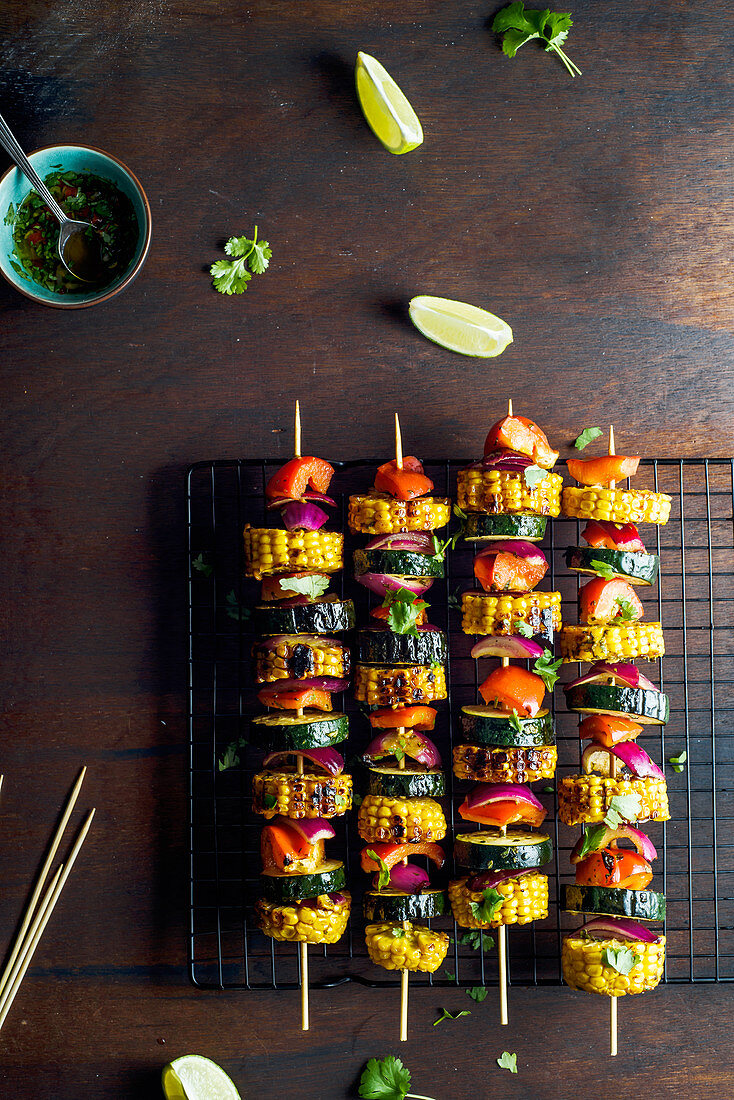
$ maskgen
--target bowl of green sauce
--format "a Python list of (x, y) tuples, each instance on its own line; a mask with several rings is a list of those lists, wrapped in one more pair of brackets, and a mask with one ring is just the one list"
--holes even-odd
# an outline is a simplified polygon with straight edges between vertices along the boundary
[(79, 145), (54, 145), (37, 150), (29, 156), (31, 163), (69, 217), (92, 223), (100, 241), (102, 276), (93, 284), (79, 282), (65, 270), (58, 256), (59, 223), (18, 168), (10, 167), (0, 179), (0, 273), (13, 287), (32, 300), (58, 308), (76, 309), (102, 303), (121, 291), (135, 279), (146, 259), (151, 240), (151, 213), (146, 195), (137, 177), (118, 159), (96, 148)]

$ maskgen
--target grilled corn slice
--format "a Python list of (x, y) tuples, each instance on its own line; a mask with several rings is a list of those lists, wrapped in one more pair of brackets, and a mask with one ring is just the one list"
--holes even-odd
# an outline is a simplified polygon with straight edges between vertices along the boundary
[[(564, 980), (571, 988), (608, 996), (621, 996), (641, 993), (655, 988), (662, 978), (665, 958), (665, 936), (660, 936), (658, 942), (624, 941), (613, 938), (599, 940), (576, 934), (564, 937), (562, 947), (562, 967)], [(607, 948), (615, 949), (629, 948), (641, 959), (625, 976), (602, 961)]]
[(447, 698), (445, 670), (443, 666), (408, 666), (386, 667), (374, 665), (357, 664), (355, 668), (354, 685), (355, 699), (372, 707), (400, 707), (426, 703)]
[(326, 638), (306, 643), (300, 641), (298, 636), (294, 635), (274, 648), (266, 642), (255, 643), (252, 648), (256, 683), (274, 682), (280, 679), (320, 677), (347, 678), (350, 672), (350, 653), (347, 647), (335, 639)]
[(671, 505), (671, 497), (665, 494), (639, 489), (594, 487), (567, 487), (563, 489), (562, 500), (562, 508), (564, 515), (587, 520), (611, 521), (618, 524), (648, 522), (663, 525), (668, 522)]
[(371, 843), (382, 842), (438, 841), (446, 835), (446, 820), (440, 804), (433, 799), (425, 797), (411, 798), (392, 798), (380, 795), (366, 795), (360, 807), (358, 817), (358, 831), (361, 838)]
[(347, 891), (342, 891), (334, 898), (327, 894), (305, 902), (296, 902), (280, 905), (259, 898), (254, 905), (259, 925), (264, 934), (275, 940), (302, 942), (313, 944), (332, 944), (337, 942), (344, 933), (350, 915), (351, 897)]
[(462, 629), (464, 633), (479, 635), (509, 635), (518, 633), (517, 622), (521, 621), (531, 626), (539, 634), (544, 626), (540, 613), (550, 609), (553, 630), (558, 631), (561, 626), (561, 592), (530, 592), (523, 595), (495, 595), (469, 591), (462, 594)]
[(483, 745), (462, 744), (455, 747), (453, 753), (453, 772), (459, 778), (475, 781), (495, 783), (528, 783), (553, 777), (557, 762), (557, 750), (555, 746), (527, 747), (495, 747)]
[(543, 480), (532, 488), (527, 487), (523, 474), (491, 469), (485, 471), (475, 466), (459, 471), (457, 481), (457, 503), (464, 511), (491, 514), (519, 513), (558, 516), (560, 512), (562, 477), (558, 474), (548, 472)]
[(400, 533), (410, 531), (430, 531), (447, 525), (451, 514), (451, 504), (448, 498), (425, 496), (405, 501), (397, 500), (388, 495), (374, 491), (369, 493), (349, 496), (348, 523), (353, 533), (377, 534)]
[(641, 806), (636, 821), (656, 820), (661, 821), (670, 820), (666, 781), (655, 777), (629, 778), (589, 775), (568, 775), (558, 782), (558, 817), (565, 825), (572, 825), (602, 822), (609, 809), (612, 797), (633, 794), (638, 796)]
[(504, 898), (489, 922), (478, 919), (472, 911), (472, 904), (480, 904), (483, 900), (483, 891), (469, 890), (467, 877), (449, 882), (448, 892), (454, 919), (460, 927), (475, 929), (495, 928), (501, 925), (522, 924), (545, 918), (548, 913), (548, 880), (546, 875), (536, 871), (532, 871), (518, 878), (501, 881), (495, 888)]
[(435, 972), (442, 963), (447, 953), (449, 945), (448, 935), (405, 920), (402, 925), (386, 922), (368, 924), (365, 930), (365, 939), (369, 955), (373, 963), (389, 970), (399, 970), (406, 969), (410, 971)]
[(633, 622), (616, 621), (610, 624), (588, 625), (565, 625), (560, 632), (560, 654), (565, 662), (586, 662), (629, 660), (635, 658), (652, 660), (664, 656), (665, 648), (661, 623), (637, 621)]
[(294, 819), (325, 817), (330, 818), (345, 814), (352, 807), (352, 779), (350, 775), (326, 776), (307, 773), (299, 775), (283, 772), (264, 772), (253, 775), (253, 811), (269, 819), (278, 814)]
[(312, 531), (263, 528), (253, 528), (248, 524), (243, 531), (244, 543), (245, 575), (260, 579), (265, 575), (304, 571), (326, 573), (333, 573), (343, 568), (343, 537), (342, 533), (320, 530)]

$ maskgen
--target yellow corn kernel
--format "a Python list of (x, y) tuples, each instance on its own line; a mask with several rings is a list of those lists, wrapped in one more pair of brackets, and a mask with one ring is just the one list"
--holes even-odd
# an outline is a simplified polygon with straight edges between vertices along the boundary
[(329, 895), (321, 895), (310, 904), (302, 901), (279, 905), (261, 898), (256, 901), (255, 908), (259, 926), (265, 935), (279, 941), (290, 941), (314, 944), (332, 944), (337, 942), (345, 931), (350, 913), (351, 897), (348, 891), (339, 891), (343, 900), (334, 901)]
[(265, 642), (255, 643), (252, 648), (256, 683), (270, 683), (282, 679), (303, 679), (313, 677), (328, 677), (345, 678), (349, 676), (351, 664), (349, 649), (336, 639), (326, 638), (305, 643), (299, 640), (299, 635), (292, 635), (272, 649)]
[[(573, 934), (564, 937), (562, 947), (562, 967), (564, 980), (571, 988), (608, 996), (620, 996), (638, 994), (655, 988), (662, 978), (665, 958), (665, 936), (660, 936), (658, 942), (631, 941), (612, 938), (600, 940)], [(641, 960), (632, 967), (628, 974), (624, 975), (602, 961), (607, 948), (617, 950), (621, 948), (631, 949)]]
[(457, 481), (457, 504), (465, 511), (492, 514), (519, 513), (558, 516), (560, 512), (562, 477), (549, 471), (543, 480), (531, 489), (526, 484), (523, 474), (493, 469), (484, 470), (478, 467), (470, 467), (459, 471)]
[(636, 658), (651, 660), (664, 656), (665, 648), (662, 627), (659, 622), (636, 622), (615, 621), (609, 624), (589, 625), (565, 625), (560, 632), (560, 654), (565, 662), (630, 660)]
[(562, 498), (563, 515), (587, 520), (591, 519), (611, 521), (619, 524), (647, 522), (662, 525), (666, 524), (669, 518), (672, 498), (668, 495), (641, 489), (628, 489), (616, 488), (612, 490), (601, 486), (590, 487), (567, 487), (563, 489)]
[(386, 494), (373, 491), (366, 494), (353, 495), (349, 497), (348, 523), (352, 533), (375, 534), (399, 533), (410, 531), (430, 531), (447, 525), (451, 514), (450, 499), (425, 496), (405, 501), (397, 500)]
[(633, 794), (639, 797), (640, 809), (636, 821), (656, 820), (665, 821), (670, 819), (666, 781), (655, 777), (633, 777), (629, 778), (589, 775), (565, 776), (557, 785), (559, 818), (565, 825), (572, 825), (602, 822), (609, 809), (612, 797)]
[(324, 573), (334, 573), (343, 567), (343, 537), (341, 533), (321, 530), (309, 532), (270, 528), (253, 528), (248, 524), (243, 531), (244, 545), (245, 575), (261, 579), (263, 575), (309, 571)]
[(449, 945), (449, 938), (446, 933), (434, 931), (425, 926), (415, 925), (409, 921), (405, 921), (401, 924), (385, 922), (369, 924), (365, 930), (365, 940), (369, 955), (373, 963), (389, 970), (399, 970), (406, 969), (411, 971), (434, 972), (441, 964), (446, 956)]
[(453, 772), (459, 778), (474, 781), (496, 783), (527, 783), (554, 777), (557, 760), (557, 750), (554, 745), (534, 747), (511, 747), (463, 744), (455, 747), (453, 753)]
[(459, 927), (474, 929), (496, 928), (501, 925), (522, 924), (545, 918), (548, 914), (548, 880), (546, 875), (536, 871), (532, 871), (518, 878), (501, 881), (495, 888), (504, 898), (489, 922), (479, 920), (472, 911), (472, 904), (480, 904), (483, 900), (483, 891), (469, 890), (470, 877), (449, 881), (448, 893), (454, 918)]
[(355, 665), (354, 690), (355, 699), (374, 707), (400, 707), (427, 703), (447, 698), (445, 670), (443, 666), (405, 666), (387, 667), (363, 664)]
[(372, 843), (378, 842), (409, 843), (415, 841), (438, 841), (446, 835), (446, 820), (440, 804), (433, 799), (425, 797), (409, 798), (394, 798), (376, 795), (366, 795), (360, 807), (358, 817), (358, 830), (360, 838)]
[(468, 590), (462, 594), (462, 629), (464, 633), (478, 635), (509, 635), (518, 633), (517, 621), (529, 624), (535, 633), (540, 633), (546, 627), (540, 613), (550, 609), (553, 631), (561, 628), (561, 592), (529, 592), (523, 595), (497, 595)]
[(307, 773), (300, 775), (283, 772), (264, 772), (253, 775), (253, 811), (269, 819), (278, 814), (294, 819), (340, 816), (348, 811), (352, 804), (352, 779), (350, 775), (326, 776)]

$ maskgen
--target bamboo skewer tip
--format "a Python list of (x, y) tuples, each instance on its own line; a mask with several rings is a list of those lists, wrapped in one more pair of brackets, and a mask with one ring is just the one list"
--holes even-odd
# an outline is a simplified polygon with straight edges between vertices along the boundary
[(617, 997), (613, 995), (610, 999), (610, 1056), (616, 1056), (618, 1051), (617, 1034)]
[(396, 466), (400, 471), (403, 467), (403, 461), (402, 442), (401, 431), (398, 413), (396, 411), (394, 415), (395, 437), (395, 444)]
[[(615, 455), (615, 445), (614, 426), (610, 424), (609, 430), (609, 434), (608, 455), (611, 456)], [(609, 483), (609, 488), (613, 490), (616, 486), (616, 480), (611, 480)]]
[(507, 949), (506, 926), (502, 923), (498, 929), (499, 984), (500, 1002), (500, 1021), (502, 1025), (508, 1025), (509, 1021), (508, 1013), (507, 992)]
[(508, 398), (508, 416), (511, 417), (513, 416), (513, 405), (512, 398)]
[(299, 400), (296, 398), (295, 407), (294, 430), (294, 457), (299, 458), (301, 457), (301, 429), (300, 406)]
[(409, 971), (406, 969), (401, 969), (401, 987), (400, 1010), (400, 1041), (403, 1042), (407, 1041), (408, 1035), (407, 1027), (408, 1021), (408, 989)]

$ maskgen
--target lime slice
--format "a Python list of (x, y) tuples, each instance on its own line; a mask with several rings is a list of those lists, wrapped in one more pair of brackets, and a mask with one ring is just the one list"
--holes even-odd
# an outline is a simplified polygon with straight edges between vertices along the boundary
[(186, 1055), (175, 1060), (164, 1067), (162, 1075), (162, 1087), (167, 1100), (241, 1100), (240, 1095), (229, 1077), (217, 1064), (205, 1057), (197, 1055)]
[(395, 154), (403, 154), (414, 149), (423, 142), (423, 132), (419, 119), (402, 91), (379, 62), (368, 54), (358, 52), (355, 74), (357, 94), (365, 117), (374, 134), (389, 151)]
[(498, 317), (480, 308), (464, 303), (443, 298), (421, 295), (412, 299), (409, 304), (409, 314), (413, 323), (424, 336), (445, 348), (465, 355), (488, 358), (500, 355), (513, 340), (513, 334), (509, 325)]

